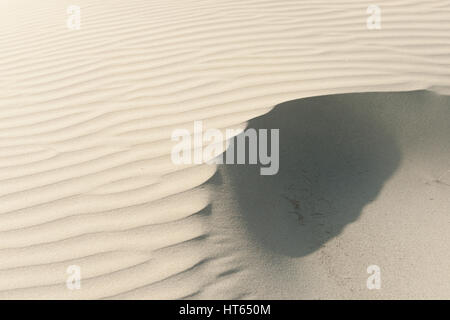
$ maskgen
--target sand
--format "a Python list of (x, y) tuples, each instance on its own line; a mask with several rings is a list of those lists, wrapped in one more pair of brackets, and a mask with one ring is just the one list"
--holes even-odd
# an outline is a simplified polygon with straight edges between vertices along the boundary
[[(188, 0), (184, 1), (20, 0), (0, 2), (0, 299), (135, 299), (364, 298), (450, 298), (449, 266), (450, 202), (450, 99), (450, 1), (377, 1), (382, 13), (381, 30), (368, 30), (366, 22), (369, 3), (359, 0), (333, 1), (238, 1)], [(273, 176), (260, 176), (255, 166), (216, 165), (175, 165), (171, 160), (173, 130), (191, 127), (197, 119), (212, 128), (280, 128), (280, 172)], [(370, 264), (381, 268), (382, 289), (370, 290), (365, 286)], [(66, 26), (69, 4), (81, 7), (81, 28), (73, 31)], [(66, 285), (71, 265), (81, 269), (81, 288), (72, 290)]]

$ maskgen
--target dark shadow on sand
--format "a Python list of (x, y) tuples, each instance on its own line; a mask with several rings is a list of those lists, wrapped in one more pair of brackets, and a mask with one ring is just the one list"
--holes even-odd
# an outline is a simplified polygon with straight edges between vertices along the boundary
[(251, 237), (263, 246), (280, 254), (296, 257), (306, 255), (318, 249), (330, 239), (338, 235), (346, 225), (357, 219), (364, 207), (376, 198), (385, 183), (400, 164), (401, 154), (390, 132), (391, 126), (386, 124), (386, 114), (380, 116), (386, 109), (386, 93), (363, 93), (315, 97), (291, 101), (278, 105), (270, 112), (249, 122), (248, 128), (261, 129), (280, 129), (280, 167), (277, 175), (269, 176), (260, 175), (260, 165), (221, 165), (214, 179), (228, 184), (224, 189), (234, 193), (234, 198), (238, 203), (238, 209)]

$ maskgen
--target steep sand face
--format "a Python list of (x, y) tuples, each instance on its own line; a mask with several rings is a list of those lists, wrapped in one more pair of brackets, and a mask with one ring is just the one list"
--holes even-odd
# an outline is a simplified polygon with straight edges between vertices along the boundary
[[(442, 280), (450, 270), (448, 255), (450, 237), (448, 227), (450, 220), (450, 173), (449, 169), (450, 147), (450, 98), (423, 91), (403, 93), (371, 93), (335, 95), (296, 100), (279, 105), (274, 110), (249, 122), (249, 128), (280, 128), (280, 170), (276, 176), (260, 176), (258, 166), (223, 165), (211, 182), (217, 190), (213, 198), (213, 224), (232, 228), (219, 228), (223, 243), (230, 243), (230, 248), (252, 248), (251, 259), (245, 249), (241, 259), (241, 270), (248, 273), (243, 288), (251, 288), (254, 297), (281, 298), (447, 298), (450, 291), (450, 285)], [(382, 290), (367, 290), (367, 267), (377, 265), (381, 270)]]
[[(395, 286), (375, 294), (391, 296), (448, 297), (449, 288), (438, 280), (445, 266), (448, 196), (446, 184), (448, 165), (447, 99), (436, 94), (450, 94), (450, 5), (448, 1), (378, 1), (382, 14), (381, 30), (368, 30), (366, 24), (368, 3), (361, 1), (176, 1), (44, 1), (20, 0), (0, 3), (0, 298), (207, 298), (372, 296), (365, 287), (365, 266), (374, 256), (389, 281)], [(287, 220), (266, 216), (278, 229), (273, 230), (262, 224), (254, 225), (256, 208), (266, 201), (282, 212), (294, 203), (291, 218), (304, 214), (295, 207), (296, 195), (314, 207), (317, 201), (295, 187), (274, 198), (273, 189), (286, 187), (287, 176), (273, 177), (273, 186), (246, 191), (246, 183), (236, 186), (235, 169), (223, 167), (217, 176), (214, 165), (174, 165), (171, 160), (171, 133), (178, 128), (191, 128), (194, 121), (203, 119), (205, 126), (216, 128), (245, 127), (245, 122), (265, 114), (264, 124), (276, 125), (269, 112), (277, 104), (302, 98), (342, 93), (424, 90), (432, 92), (400, 95), (384, 95), (328, 98), (299, 102), (316, 105), (317, 112), (291, 102), (272, 111), (277, 114), (285, 109), (299, 117), (304, 112), (316, 119), (333, 112), (332, 105), (350, 113), (356, 131), (364, 129), (359, 120), (370, 129), (366, 138), (377, 147), (364, 149), (362, 140), (346, 146), (347, 153), (359, 155), (363, 169), (373, 169), (370, 186), (354, 177), (333, 199), (346, 199), (351, 191), (359, 196), (354, 203), (340, 200), (335, 205), (343, 216), (348, 205), (349, 213), (342, 221), (335, 216), (322, 223), (304, 221), (311, 228), (303, 233), (293, 227), (284, 230)], [(80, 266), (83, 286), (79, 291), (66, 289), (69, 266)], [(66, 27), (68, 5), (81, 7), (81, 30), (71, 30)], [(291, 124), (281, 143), (291, 144), (293, 137), (303, 138), (305, 132)], [(305, 153), (284, 151), (283, 157), (297, 176), (296, 156)], [(328, 183), (319, 180), (314, 188), (331, 195)], [(384, 149), (388, 152), (381, 168), (374, 162)], [(365, 106), (365, 99), (384, 113), (380, 116)], [(413, 275), (426, 280), (411, 284), (404, 275)], [(316, 157), (324, 153), (301, 140)], [(253, 208), (240, 199), (246, 195), (257, 205)], [(359, 105), (362, 111), (347, 110), (347, 103)], [(318, 131), (324, 143), (330, 133), (325, 129)], [(290, 247), (291, 239), (301, 242), (301, 248)], [(423, 127), (409, 118), (427, 119)], [(318, 173), (309, 158), (306, 168)], [(344, 144), (352, 132), (342, 131)], [(242, 173), (252, 181), (251, 168)], [(425, 194), (436, 204), (429, 207)], [(348, 120), (342, 113), (338, 116), (344, 124)], [(349, 169), (339, 160), (337, 168)], [(393, 133), (379, 129), (388, 126)], [(431, 211), (432, 219), (422, 214)]]

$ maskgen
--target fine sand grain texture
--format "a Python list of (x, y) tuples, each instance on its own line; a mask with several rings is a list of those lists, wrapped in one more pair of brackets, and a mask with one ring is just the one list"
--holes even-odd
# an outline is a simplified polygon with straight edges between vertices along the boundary
[[(58, 299), (305, 298), (450, 298), (450, 143), (450, 1), (424, 1), (402, 0), (376, 1), (381, 10), (381, 30), (369, 30), (366, 25), (368, 1), (275, 0), (182, 0), (70, 0), (2, 0), (0, 6), (0, 299)], [(195, 120), (203, 120), (204, 128), (280, 128), (280, 172), (273, 176), (259, 176), (257, 166), (174, 164), (171, 160), (172, 132), (183, 127), (192, 131)], [(367, 269), (371, 265), (381, 266), (382, 290), (366, 289)], [(66, 23), (70, 4), (81, 7), (81, 30), (70, 30)], [(66, 283), (70, 266), (80, 267), (82, 280), (80, 290), (68, 290)]]

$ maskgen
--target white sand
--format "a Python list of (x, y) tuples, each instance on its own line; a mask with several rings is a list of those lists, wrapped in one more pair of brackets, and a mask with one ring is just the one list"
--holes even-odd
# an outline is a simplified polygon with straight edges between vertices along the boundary
[[(450, 94), (450, 1), (377, 1), (382, 10), (382, 29), (367, 30), (367, 2), (359, 0), (333, 1), (241, 1), (45, 0), (0, 1), (0, 298), (254, 298), (450, 298), (449, 266), (450, 202), (450, 103), (445, 94)], [(251, 126), (286, 126), (280, 141), (282, 151), (279, 175), (265, 179), (248, 167), (176, 166), (170, 160), (172, 130), (191, 126), (196, 119), (216, 128)], [(381, 267), (382, 290), (366, 289), (367, 267), (373, 263)], [(73, 4), (81, 7), (81, 30), (66, 29), (66, 8)], [(81, 290), (66, 289), (67, 267), (79, 265), (83, 276)], [(305, 170), (314, 174), (310, 190), (303, 179)], [(318, 223), (312, 215), (318, 209), (324, 215)], [(307, 132), (308, 116), (318, 123)], [(317, 177), (328, 169), (333, 176)], [(290, 100), (317, 97), (279, 105)], [(358, 167), (363, 178), (353, 175)]]

